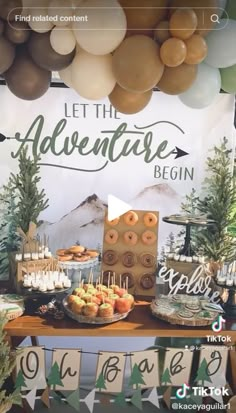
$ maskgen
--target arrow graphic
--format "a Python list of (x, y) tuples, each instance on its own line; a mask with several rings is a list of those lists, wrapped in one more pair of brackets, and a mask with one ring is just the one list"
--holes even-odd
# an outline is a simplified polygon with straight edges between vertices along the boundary
[(188, 155), (190, 154), (177, 147), (174, 148), (176, 149), (172, 151), (173, 154), (177, 154), (176, 155), (175, 159), (177, 159), (184, 156)]

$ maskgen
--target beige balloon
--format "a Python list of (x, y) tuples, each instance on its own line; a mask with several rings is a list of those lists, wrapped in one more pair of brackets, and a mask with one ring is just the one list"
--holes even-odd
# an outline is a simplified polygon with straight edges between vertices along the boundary
[(110, 54), (106, 55), (98, 56), (93, 55), (86, 52), (81, 52), (76, 55), (72, 64), (72, 83), (75, 90), (83, 97), (87, 99), (94, 100), (98, 100), (104, 98), (110, 94), (115, 86), (116, 82), (112, 69), (112, 57)]
[(48, 9), (42, 8), (32, 8), (29, 10), (29, 14), (31, 17), (31, 21), (30, 19), (29, 25), (33, 31), (40, 33), (45, 33), (49, 31), (53, 28), (53, 24), (51, 22), (45, 21), (37, 21), (36, 19), (40, 17), (40, 16), (45, 17), (48, 15), (47, 10)]
[(49, 16), (55, 18), (56, 16), (56, 20), (55, 22), (56, 26), (63, 27), (68, 25), (71, 24), (73, 12), (72, 5), (70, 1), (66, 0), (52, 0), (49, 2), (48, 9), (48, 14)]
[(87, 22), (74, 22), (73, 25), (74, 34), (80, 46), (89, 53), (96, 55), (104, 55), (113, 52), (120, 44), (123, 40), (126, 34), (127, 23), (125, 14), (123, 9), (116, 0), (87, 0), (79, 10), (80, 16), (87, 16)]
[(72, 52), (76, 46), (76, 40), (75, 38), (72, 30), (68, 28), (55, 27), (52, 31), (50, 35), (50, 40), (52, 48), (58, 53), (62, 55), (64, 55), (68, 54)]
[(65, 69), (58, 72), (60, 78), (66, 86), (70, 87), (68, 88), (73, 88), (72, 77), (72, 64), (66, 68)]

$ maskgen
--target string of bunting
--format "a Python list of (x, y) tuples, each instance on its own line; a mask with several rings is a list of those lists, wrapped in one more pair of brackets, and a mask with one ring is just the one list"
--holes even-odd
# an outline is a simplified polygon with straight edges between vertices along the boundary
[[(124, 408), (130, 403), (142, 411), (144, 402), (149, 402), (159, 410), (161, 399), (170, 408), (172, 403), (178, 399), (178, 393), (175, 388), (182, 387), (184, 382), (188, 388), (185, 399), (202, 405), (202, 397), (197, 397), (193, 390), (193, 386), (222, 388), (227, 385), (226, 370), (228, 361), (229, 347), (206, 345), (200, 349), (198, 369), (194, 368), (195, 374), (191, 374), (194, 354), (193, 350), (184, 348), (167, 348), (163, 347), (141, 351), (125, 352), (115, 352), (105, 351), (91, 352), (80, 349), (69, 349), (55, 348), (51, 349), (40, 346), (34, 347), (23, 347), (17, 355), (15, 388), (21, 391), (22, 399), (34, 410), (36, 400), (40, 400), (50, 409), (51, 400), (58, 403), (65, 402), (79, 412), (81, 402), (86, 405), (90, 413), (93, 413), (95, 403), (108, 404), (114, 403)], [(97, 364), (94, 387), (84, 398), (80, 398), (80, 382), (81, 354), (97, 355)], [(129, 392), (128, 397), (123, 389), (123, 383), (125, 374), (127, 357), (129, 357), (131, 369), (128, 385)], [(50, 371), (46, 375), (46, 364), (45, 355), (47, 351), (52, 352), (52, 363)], [(210, 397), (223, 404), (222, 396), (218, 394)]]

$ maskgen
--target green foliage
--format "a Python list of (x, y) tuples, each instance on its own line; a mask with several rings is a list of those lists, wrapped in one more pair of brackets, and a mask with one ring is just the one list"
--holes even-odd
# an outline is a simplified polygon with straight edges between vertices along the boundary
[(3, 388), (5, 382), (7, 378), (9, 378), (12, 372), (15, 367), (16, 361), (16, 357), (11, 353), (10, 348), (5, 338), (5, 334), (3, 330), (6, 323), (6, 319), (4, 315), (0, 312), (0, 406), (10, 404), (16, 404), (21, 405), (21, 398), (19, 389), (16, 389), (13, 393), (9, 394)]
[(57, 362), (55, 362), (51, 368), (51, 370), (48, 376), (48, 385), (51, 386), (55, 387), (57, 385), (63, 386), (63, 384), (61, 380), (60, 371), (59, 366)]
[(48, 207), (48, 199), (45, 199), (45, 193), (44, 189), (39, 190), (38, 187), (41, 179), (39, 176), (40, 169), (38, 165), (41, 156), (37, 156), (32, 159), (27, 155), (28, 147), (25, 147), (21, 152), (19, 158), (19, 172), (16, 174), (11, 173), (9, 181), (10, 186), (17, 199), (17, 203), (14, 215), (14, 223), (26, 233), (28, 231), (30, 222), (38, 223), (39, 214)]
[(204, 386), (204, 382), (212, 382), (209, 376), (208, 371), (208, 367), (206, 359), (204, 358), (201, 363), (198, 369), (197, 374), (195, 381), (196, 382), (201, 382), (202, 386)]
[(137, 389), (139, 386), (139, 384), (144, 384), (145, 386), (145, 383), (143, 379), (143, 375), (140, 370), (137, 364), (135, 363), (133, 368), (132, 371), (129, 383), (129, 386), (133, 386), (134, 385)]
[(164, 385), (172, 384), (170, 373), (168, 368), (166, 368), (166, 369), (162, 375), (161, 380), (161, 384)]
[(105, 380), (103, 375), (102, 372), (101, 372), (97, 380), (95, 386), (97, 390), (98, 388), (100, 392), (102, 389), (106, 389)]

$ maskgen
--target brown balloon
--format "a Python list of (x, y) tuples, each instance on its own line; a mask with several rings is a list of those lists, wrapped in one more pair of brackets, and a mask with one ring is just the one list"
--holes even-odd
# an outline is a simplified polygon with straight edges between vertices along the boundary
[(193, 9), (177, 9), (172, 15), (170, 19), (169, 26), (169, 28), (171, 35), (182, 40), (184, 40), (190, 38), (195, 31), (197, 27), (198, 21), (196, 14)]
[(148, 36), (153, 34), (153, 30), (161, 20), (165, 19), (167, 12), (168, 0), (120, 0), (120, 4), (124, 9), (126, 15), (127, 21), (127, 25), (128, 33), (139, 34), (147, 35)]
[(75, 55), (75, 50), (69, 54), (65, 55), (61, 55), (55, 52), (51, 46), (50, 40), (50, 36), (51, 32), (43, 33), (32, 32), (32, 34), (28, 43), (28, 49), (31, 56), (35, 63), (39, 66), (47, 70), (54, 71), (52, 70), (58, 71), (64, 69), (70, 65)]
[(156, 27), (154, 31), (154, 38), (160, 45), (170, 38), (171, 36), (170, 32), (169, 31), (169, 21), (165, 20), (163, 21), (161, 21)]
[(183, 7), (192, 8), (196, 14), (198, 21), (196, 33), (204, 36), (213, 28), (214, 24), (211, 20), (211, 15), (217, 13), (218, 11), (218, 0), (171, 0), (170, 5), (168, 6), (175, 8)]
[(167, 66), (171, 67), (175, 67), (181, 65), (184, 61), (186, 57), (187, 51), (187, 49), (185, 43), (181, 40), (173, 37), (165, 41), (162, 45), (160, 51), (160, 56), (163, 63)]
[(0, 0), (0, 17), (4, 19), (4, 20), (8, 20), (12, 21), (15, 20), (15, 16), (17, 15), (21, 15), (22, 11), (22, 0)]
[(134, 114), (139, 112), (147, 106), (152, 96), (153, 91), (151, 90), (144, 93), (135, 93), (127, 91), (122, 88), (118, 85), (116, 85), (112, 92), (109, 96), (109, 99), (114, 108), (121, 113), (128, 114)]
[(198, 64), (202, 62), (205, 58), (208, 50), (206, 41), (203, 37), (197, 34), (194, 34), (193, 36), (185, 41), (186, 49), (187, 47), (187, 52), (185, 60), (185, 63), (190, 64)]
[(25, 53), (19, 53), (14, 62), (12, 66), (4, 75), (7, 85), (13, 94), (19, 98), (26, 100), (34, 100), (39, 98), (46, 93), (50, 85), (51, 79), (51, 72), (41, 68), (36, 65), (33, 61), (30, 56)]
[(15, 56), (15, 47), (6, 39), (2, 36), (0, 38), (0, 74), (1, 74), (8, 70), (11, 66), (14, 60)]
[(153, 88), (159, 81), (163, 73), (164, 66), (160, 58), (159, 46), (157, 45), (155, 41), (146, 36), (140, 35), (137, 35), (126, 38), (114, 53), (113, 58), (113, 71), (119, 85), (126, 90), (136, 93), (143, 93)]
[(29, 38), (31, 31), (27, 23), (23, 22), (13, 22), (9, 23), (6, 23), (5, 35), (12, 43), (19, 44), (25, 43)]
[(4, 23), (1, 19), (0, 22), (0, 37), (2, 35), (4, 31), (4, 26), (5, 28)]
[(189, 88), (193, 83), (196, 78), (197, 74), (197, 70), (198, 66), (196, 65), (189, 65), (184, 63), (179, 66), (174, 68), (166, 67), (164, 71), (163, 75), (160, 81), (157, 85), (158, 89), (167, 94), (173, 95), (177, 95), (184, 92), (189, 89)]

